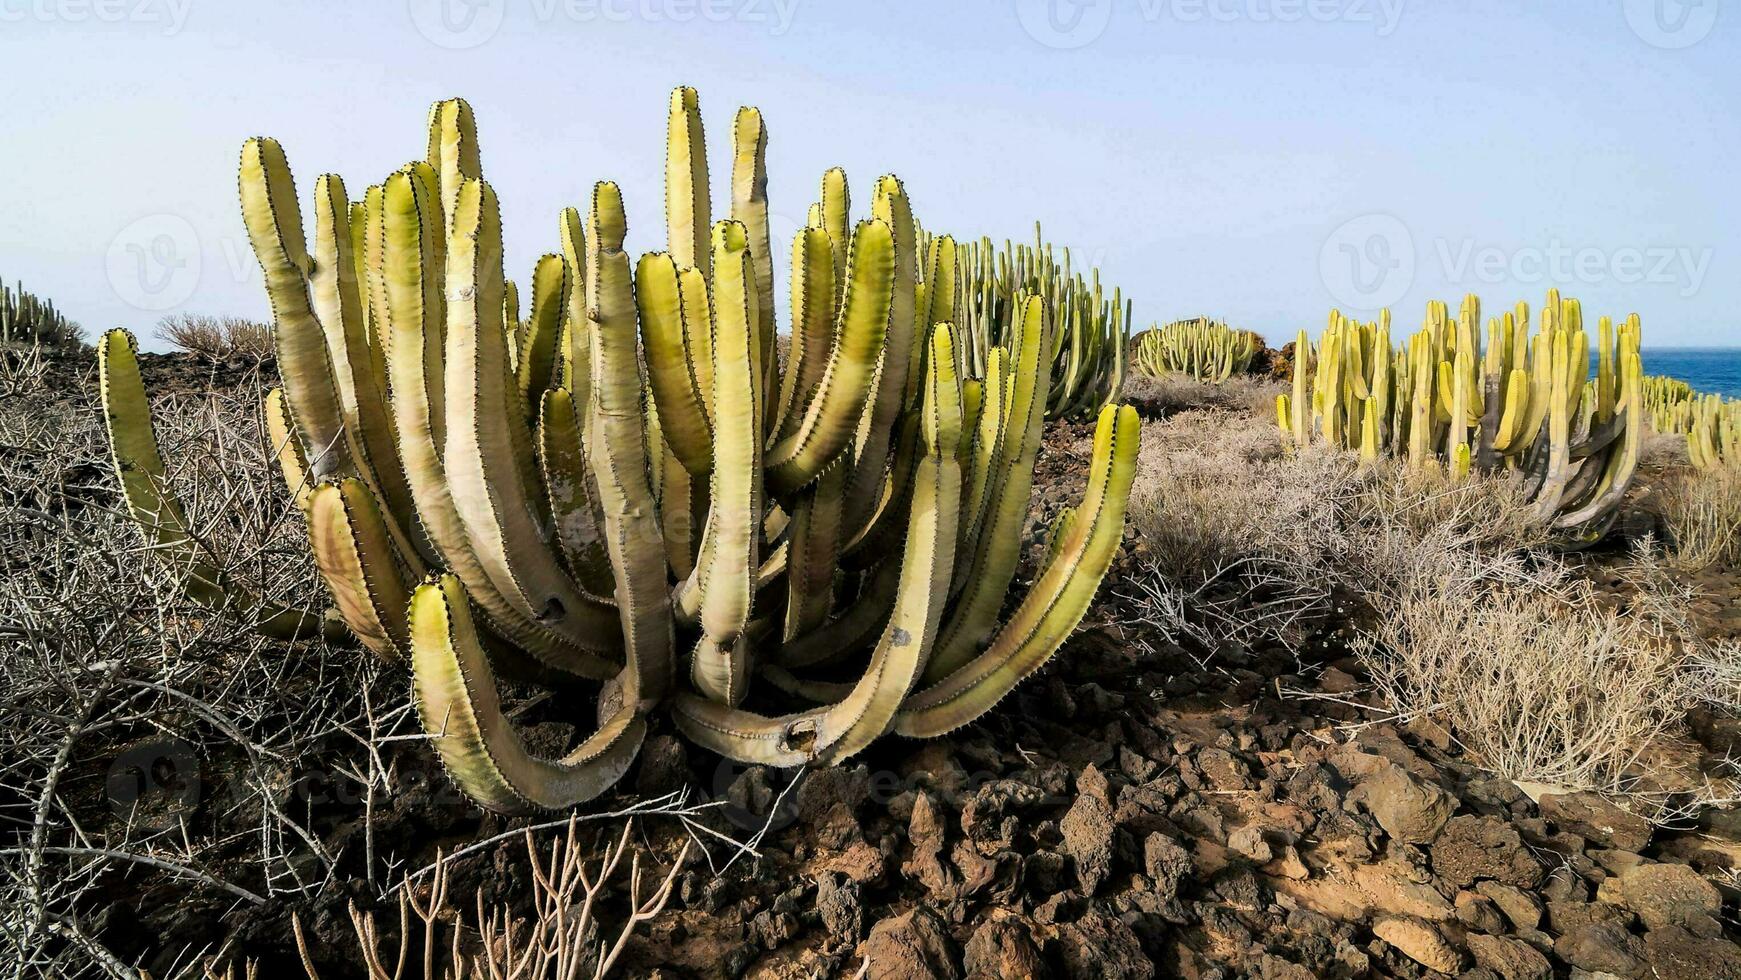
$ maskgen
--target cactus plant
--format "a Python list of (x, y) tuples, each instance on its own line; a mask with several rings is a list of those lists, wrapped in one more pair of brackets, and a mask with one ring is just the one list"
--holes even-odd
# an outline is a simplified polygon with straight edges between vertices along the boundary
[(82, 335), (82, 328), (59, 311), (51, 300), (42, 299), (31, 293), (19, 282), (15, 290), (0, 283), (0, 343), (55, 345), (80, 342)]
[(1519, 472), (1526, 480), (1539, 517), (1580, 542), (1600, 536), (1612, 520), (1636, 469), (1646, 423), (1639, 322), (1635, 314), (1617, 327), (1606, 317), (1598, 322), (1598, 365), (1591, 376), (1590, 343), (1578, 302), (1550, 291), (1537, 334), (1531, 339), (1527, 304), (1488, 320), (1483, 344), (1479, 299), (1468, 295), (1453, 319), (1445, 303), (1430, 302), (1424, 327), (1397, 350), (1391, 348), (1388, 310), (1374, 323), (1358, 323), (1335, 312), (1315, 347), (1303, 332), (1296, 347), (1294, 394), (1278, 397), (1278, 422), (1296, 447), (1319, 441), (1373, 458), (1383, 455), (1404, 458), (1412, 468), (1445, 467), (1456, 477), (1471, 472)]
[(1690, 420), (1686, 430), (1689, 457), (1693, 465), (1702, 470), (1710, 470), (1722, 467), (1741, 467), (1741, 401), (1712, 394), (1699, 396), (1688, 403)]
[[(976, 372), (955, 325), (958, 250), (947, 237), (922, 237), (899, 180), (877, 181), (868, 218), (849, 223), (845, 174), (833, 170), (792, 248), (792, 354), (777, 364), (761, 115), (747, 107), (736, 115), (729, 218), (713, 221), (699, 106), (693, 89), (677, 89), (670, 104), (666, 188), (667, 250), (629, 260), (623, 202), (615, 184), (596, 184), (586, 222), (571, 208), (559, 221), (560, 251), (539, 260), (523, 320), (508, 299), (495, 194), (483, 177), (471, 108), (457, 99), (431, 112), (429, 152), (351, 202), (337, 176), (317, 178), (313, 251), (308, 250), (289, 166), (276, 141), (248, 140), (240, 166), (244, 217), (272, 299), (283, 388), (267, 398), (268, 427), (338, 615), (362, 644), (411, 668), (419, 713), (448, 772), (480, 804), (503, 813), (571, 806), (617, 782), (636, 754), (652, 710), (667, 710), (689, 739), (734, 759), (783, 765), (838, 763), (888, 732), (932, 737), (971, 722), (1046, 661), (1081, 619), (1119, 544), (1139, 433), (1134, 410), (1109, 404), (1099, 412), (1088, 490), (1050, 542), (1048, 562), (1011, 616), (999, 619), (1015, 568), (1062, 328), (1043, 296), (1027, 296)], [(186, 543), (165, 488), (129, 338), (119, 330), (103, 339), (104, 398), (118, 469), (136, 513), (160, 542)], [(560, 759), (532, 755), (500, 708), (498, 673), (556, 682), (600, 681), (597, 731)], [(274, 610), (257, 618), (286, 635), (305, 635), (322, 617)], [(208, 575), (196, 579), (195, 598), (236, 604), (236, 584)], [(856, 669), (858, 680), (839, 684), (815, 672)]]
[(1033, 246), (1008, 243), (995, 250), (989, 238), (950, 247), (958, 252), (964, 278), (960, 293), (959, 319), (966, 337), (966, 370), (983, 375), (991, 348), (1008, 345), (1018, 328), (1027, 297), (1041, 297), (1056, 328), (1051, 350), (1052, 382), (1046, 397), (1046, 418), (1062, 418), (1090, 414), (1120, 400), (1128, 365), (1132, 305), (1116, 287), (1108, 298), (1096, 268), (1086, 276), (1073, 270), (1071, 251), (1046, 243), (1037, 221)]
[(1152, 378), (1179, 372), (1194, 379), (1218, 384), (1235, 375), (1245, 374), (1263, 342), (1252, 331), (1232, 329), (1223, 322), (1200, 317), (1175, 322), (1159, 327), (1152, 326), (1136, 339), (1134, 357), (1137, 369)]

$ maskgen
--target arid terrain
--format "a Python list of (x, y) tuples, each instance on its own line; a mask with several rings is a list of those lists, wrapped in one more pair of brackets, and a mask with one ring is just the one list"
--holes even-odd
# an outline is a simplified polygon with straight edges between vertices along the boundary
[[(656, 726), (628, 778), (579, 818), (577, 844), (589, 860), (627, 824), (645, 898), (682, 855), (665, 908), (636, 924), (615, 965), (621, 975), (670, 977), (1465, 978), (1741, 977), (1741, 825), (1731, 760), (1741, 754), (1741, 570), (1729, 556), (1692, 568), (1667, 541), (1662, 502), (1685, 476), (1673, 442), (1653, 445), (1628, 511), (1608, 540), (1585, 553), (1552, 552), (1492, 494), (1423, 487), (1333, 456), (1283, 455), (1273, 421), (1274, 382), (1238, 378), (1224, 386), (1133, 380), (1127, 394), (1148, 420), (1125, 546), (1086, 621), (1049, 665), (975, 725), (933, 742), (887, 737), (844, 767), (797, 773), (726, 763)], [(0, 910), (6, 953), (62, 974), (171, 977), (256, 963), (262, 977), (304, 975), (296, 945), (324, 979), (376, 975), (419, 975), (423, 943), (480, 943), (475, 922), (536, 919), (529, 838), (542, 854), (564, 833), (559, 818), (510, 821), (483, 813), (447, 784), (408, 707), (408, 679), (355, 647), (264, 642), (187, 602), (117, 508), (86, 355), (7, 356), (0, 392), (0, 760)], [(146, 355), (143, 370), (195, 524), (241, 574), (278, 596), (318, 593), (295, 514), (261, 450), (257, 403), (271, 365)], [(1052, 422), (1038, 467), (1028, 557), (1057, 510), (1081, 492), (1091, 426)], [(592, 724), (593, 693), (510, 694), (510, 714), (556, 750)], [(600, 890), (591, 926), (609, 947), (630, 911), (627, 866)], [(359, 933), (374, 928), (378, 961), (358, 958)], [(441, 879), (447, 908), (420, 919)]]

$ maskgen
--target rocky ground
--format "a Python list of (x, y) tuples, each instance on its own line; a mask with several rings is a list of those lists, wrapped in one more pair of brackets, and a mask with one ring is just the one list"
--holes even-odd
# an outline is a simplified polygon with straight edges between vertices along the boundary
[[(657, 730), (612, 805), (688, 785), (701, 797), (726, 802), (706, 819), (740, 839), (766, 825), (758, 860), (742, 860), (718, 875), (694, 853), (667, 911), (644, 928), (625, 953), (624, 975), (678, 977), (1416, 978), (1740, 977), (1741, 815), (1717, 811), (1668, 831), (1592, 794), (1538, 795), (1482, 772), (1431, 722), (1399, 727), (1367, 703), (1360, 666), (1328, 636), (1312, 660), (1278, 649), (1197, 649), (1141, 627), (1126, 585), (1140, 568), (1144, 544), (1133, 537), (1088, 620), (1046, 669), (973, 727), (930, 743), (885, 739), (850, 766), (803, 775), (725, 764)], [(362, 976), (345, 904), (373, 901), (362, 880), (337, 881), (313, 900), (251, 909), (183, 881), (120, 877), (92, 911), (103, 939), (131, 961), (165, 965), (183, 945), (239, 939), (235, 950), (260, 959), (266, 976), (298, 976), (287, 923), (301, 915), (324, 977)], [(506, 829), (426, 779), (373, 810), (375, 836), (416, 857)], [(1034, 527), (1077, 496), (1086, 459), (1082, 427), (1056, 425), (1040, 461)], [(512, 900), (526, 889), (523, 845), (511, 838), (456, 865), (455, 892)], [(335, 850), (355, 854), (362, 810), (330, 802), (307, 825)], [(223, 383), (213, 366), (153, 357), (145, 365), (152, 385)], [(1741, 753), (1741, 723), (1705, 714), (1692, 727), (1710, 756)], [(1736, 622), (1741, 588), (1726, 579), (1695, 613), (1715, 624)], [(639, 839), (666, 861), (687, 838), (674, 823), (647, 820)], [(567, 741), (574, 726), (546, 703), (524, 716), (554, 742)], [(390, 749), (401, 775), (434, 771), (422, 746), (409, 740)]]

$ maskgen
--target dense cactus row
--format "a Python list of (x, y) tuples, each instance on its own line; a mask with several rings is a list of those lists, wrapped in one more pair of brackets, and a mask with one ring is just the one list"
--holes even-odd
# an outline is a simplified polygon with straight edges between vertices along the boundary
[(1200, 317), (1150, 328), (1137, 339), (1133, 356), (1138, 370), (1151, 377), (1180, 373), (1198, 380), (1220, 383), (1235, 375), (1245, 374), (1262, 344), (1257, 335), (1251, 331), (1231, 329), (1223, 322)]
[(1654, 431), (1660, 434), (1684, 434), (1690, 431), (1693, 419), (1693, 407), (1700, 395), (1685, 382), (1675, 378), (1659, 375), (1647, 375), (1643, 380), (1643, 396), (1646, 414)]
[[(560, 250), (537, 261), (523, 318), (504, 278), (496, 194), (483, 179), (471, 109), (456, 99), (432, 110), (428, 153), (351, 201), (337, 176), (316, 179), (312, 252), (284, 152), (269, 138), (247, 142), (240, 167), (244, 218), (272, 299), (283, 387), (267, 397), (267, 423), (340, 619), (371, 650), (411, 665), (421, 717), (451, 775), (478, 802), (505, 813), (578, 804), (611, 787), (636, 755), (651, 711), (667, 709), (689, 738), (736, 760), (781, 765), (837, 763), (887, 732), (934, 736), (971, 722), (1046, 661), (1081, 619), (1119, 544), (1139, 434), (1135, 412), (1109, 403), (1100, 411), (1086, 495), (1050, 543), (1048, 561), (1013, 612), (1000, 615), (1018, 563), (1044, 412), (1083, 306), (1106, 319), (1097, 290), (1070, 279), (1064, 296), (1018, 288), (1007, 320), (963, 346), (961, 250), (946, 236), (924, 236), (895, 177), (876, 182), (868, 216), (852, 222), (844, 173), (832, 170), (791, 250), (791, 354), (778, 363), (761, 114), (745, 107), (735, 117), (728, 219), (714, 222), (700, 114), (694, 91), (680, 88), (671, 100), (666, 172), (667, 249), (630, 262), (622, 197), (613, 183), (596, 185), (587, 221), (570, 208), (559, 221)], [(130, 506), (157, 548), (183, 560), (196, 598), (244, 608), (273, 634), (307, 637), (331, 619), (264, 605), (205, 562), (163, 480), (130, 337), (117, 330), (101, 344), (101, 382), (116, 464)], [(499, 707), (497, 673), (553, 682), (600, 681), (597, 732), (560, 759), (531, 755)]]
[(1695, 397), (1688, 405), (1686, 434), (1690, 460), (1695, 467), (1708, 470), (1720, 467), (1741, 467), (1741, 400), (1725, 398), (1719, 395), (1710, 394)]
[(25, 290), (20, 281), (15, 289), (0, 284), (0, 343), (41, 344), (53, 345), (80, 341), (82, 331), (78, 324), (70, 320), (56, 308), (52, 300), (44, 300)]
[(1007, 345), (1019, 329), (1028, 298), (1039, 296), (1056, 328), (1051, 345), (1052, 381), (1045, 400), (1048, 419), (1090, 414), (1120, 400), (1127, 369), (1131, 306), (1117, 287), (1107, 296), (1096, 267), (1086, 276), (1072, 268), (1071, 250), (1046, 243), (1036, 222), (1034, 245), (1005, 244), (997, 250), (988, 238), (958, 246), (964, 276), (959, 317), (965, 336), (968, 370), (978, 374), (987, 370), (990, 349)]
[(1388, 310), (1376, 322), (1359, 323), (1334, 312), (1316, 347), (1303, 330), (1296, 346), (1293, 394), (1278, 397), (1278, 422), (1296, 446), (1318, 441), (1360, 452), (1364, 458), (1401, 457), (1413, 467), (1446, 466), (1453, 473), (1512, 471), (1524, 475), (1539, 516), (1579, 539), (1601, 534), (1613, 517), (1635, 473), (1645, 424), (1639, 318), (1635, 315), (1616, 327), (1606, 316), (1599, 322), (1597, 367), (1591, 377), (1590, 344), (1578, 302), (1551, 291), (1532, 339), (1526, 303), (1487, 321), (1484, 348), (1479, 299), (1468, 295), (1454, 319), (1441, 301), (1429, 304), (1425, 326), (1400, 347), (1392, 349)]

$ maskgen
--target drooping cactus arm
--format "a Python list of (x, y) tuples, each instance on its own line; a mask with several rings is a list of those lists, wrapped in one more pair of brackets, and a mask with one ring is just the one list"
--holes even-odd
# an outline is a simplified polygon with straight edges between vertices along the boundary
[[(385, 520), (370, 488), (356, 477), (323, 484), (313, 491), (307, 514), (308, 533), (317, 568), (332, 595), (342, 620), (365, 646), (391, 662), (405, 659), (410, 647), (406, 618), (409, 594)], [(406, 570), (416, 578), (423, 574), (419, 563)]]
[(770, 656), (770, 660), (788, 668), (801, 668), (832, 664), (865, 650), (875, 639), (892, 612), (900, 578), (899, 562), (885, 560), (869, 572), (857, 596), (843, 612), (816, 629), (786, 643)]
[(922, 405), (924, 458), (918, 465), (895, 609), (872, 656), (869, 668), (844, 699), (825, 708), (772, 719), (681, 693), (674, 704), (675, 722), (693, 741), (740, 761), (778, 765), (835, 764), (853, 755), (887, 731), (898, 709), (922, 670), (936, 634), (946, 596), (960, 502), (960, 407), (952, 327), (938, 327), (931, 339)]
[(645, 428), (638, 368), (634, 294), (629, 259), (621, 248), (626, 228), (619, 189), (612, 183), (595, 186), (587, 258), (593, 384), (589, 456), (604, 517), (607, 547), (617, 583), (617, 604), (627, 667), (635, 669), (640, 698), (649, 705), (664, 697), (672, 682), (674, 639), (664, 544), (647, 471), (648, 452), (657, 450)]
[(500, 224), (495, 195), (484, 181), (467, 181), (458, 195), (449, 241), (445, 281), (448, 292), (446, 354), (447, 386), (447, 439), (442, 456), (455, 507), (464, 524), (473, 552), (497, 590), (525, 615), (553, 629), (577, 647), (596, 654), (609, 654), (621, 649), (614, 610), (580, 591), (562, 570), (539, 518), (548, 513), (541, 490), (525, 486), (525, 474), (532, 466), (530, 438), (506, 362), (506, 341), (501, 329)]
[(1644, 433), (1642, 391), (1643, 372), (1641, 358), (1635, 350), (1621, 353), (1621, 390), (1614, 408), (1609, 409), (1614, 419), (1629, 419), (1624, 429), (1624, 442), (1618, 451), (1609, 455), (1600, 483), (1581, 506), (1555, 518), (1554, 527), (1562, 529), (1576, 528), (1607, 516), (1615, 510), (1624, 499), (1638, 465)]
[(1018, 349), (1014, 353), (1010, 407), (1000, 458), (994, 465), (984, 517), (973, 554), (957, 556), (954, 579), (968, 583), (949, 614), (926, 673), (927, 684), (936, 682), (972, 658), (996, 625), (1005, 594), (1019, 564), (1022, 528), (1026, 517), (1034, 464), (1043, 433), (1045, 400), (1051, 373), (1043, 355), (1052, 333), (1043, 299), (1030, 296), (1021, 315)]
[(754, 319), (755, 283), (745, 227), (734, 220), (717, 223), (712, 238), (712, 350), (715, 399), (714, 452), (710, 491), (712, 504), (697, 570), (702, 636), (692, 660), (692, 681), (704, 695), (724, 704), (737, 704), (748, 685), (747, 646), (743, 641), (754, 596), (753, 579), (759, 567), (760, 518), (763, 513), (761, 387), (764, 377), (758, 327)]
[(1016, 611), (986, 651), (936, 684), (910, 696), (895, 721), (894, 731), (913, 737), (934, 737), (968, 724), (990, 709), (1053, 654), (1082, 619), (1122, 540), (1124, 513), (1135, 472), (1141, 424), (1134, 409), (1126, 406), (1103, 409), (1097, 427), (1089, 485), (1062, 545)]
[(129, 512), (142, 531), (148, 547), (169, 559), (178, 571), (184, 592), (197, 602), (214, 609), (232, 608), (270, 637), (289, 640), (307, 639), (321, 634), (328, 625), (320, 615), (267, 602), (242, 589), (210, 559), (208, 549), (194, 538), (178, 501), (166, 491), (167, 474), (156, 440), (148, 403), (139, 372), (134, 339), (125, 330), (106, 332), (98, 346), (99, 390), (110, 442), (114, 470)]
[(822, 373), (794, 431), (771, 448), (767, 458), (767, 478), (770, 492), (783, 497), (808, 484), (846, 449), (860, 420), (884, 354), (884, 346), (891, 315), (891, 283), (899, 277), (890, 275), (895, 255), (894, 238), (888, 225), (876, 220), (861, 222), (855, 231), (848, 262), (848, 282), (833, 346)]
[(389, 177), (383, 188), (380, 211), (379, 256), (369, 256), (386, 293), (384, 302), (391, 398), (403, 461), (421, 526), (495, 630), (549, 668), (603, 680), (615, 673), (615, 666), (588, 653), (526, 613), (497, 590), (477, 558), (453, 500), (445, 468), (438, 450), (438, 428), (443, 402), (441, 333), (437, 328), (446, 319), (446, 302), (442, 287), (446, 240), (434, 173), (427, 164), (413, 164)]
[(510, 814), (571, 807), (593, 799), (613, 786), (629, 768), (644, 738), (646, 725), (638, 701), (628, 697), (591, 737), (563, 758), (548, 760), (532, 756), (503, 714), (493, 674), (481, 645), (463, 588), (453, 575), (419, 586), (411, 599), (409, 623), (414, 685), (420, 717), (447, 772), (469, 796), (490, 810)]
[(351, 469), (350, 451), (324, 333), (313, 309), (306, 277), (315, 265), (307, 251), (293, 179), (282, 149), (274, 139), (254, 138), (245, 142), (240, 163), (240, 186), (244, 223), (261, 266), (274, 317), (278, 366), (289, 406), (315, 477), (346, 473)]

